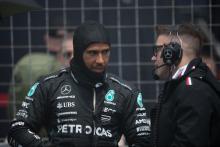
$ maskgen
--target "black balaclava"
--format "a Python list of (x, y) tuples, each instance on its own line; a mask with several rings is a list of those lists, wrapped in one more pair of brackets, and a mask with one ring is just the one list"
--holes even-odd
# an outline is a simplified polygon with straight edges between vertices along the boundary
[(93, 86), (98, 83), (102, 83), (104, 81), (105, 73), (106, 72), (101, 73), (97, 73), (92, 71), (87, 68), (83, 60), (83, 54), (86, 49), (90, 44), (95, 43), (106, 43), (110, 45), (110, 44), (107, 32), (103, 25), (93, 21), (89, 21), (80, 25), (74, 32), (73, 40), (74, 48), (74, 57), (71, 61), (70, 63), (71, 67), (71, 70), (79, 81), (79, 82), (89, 84)]

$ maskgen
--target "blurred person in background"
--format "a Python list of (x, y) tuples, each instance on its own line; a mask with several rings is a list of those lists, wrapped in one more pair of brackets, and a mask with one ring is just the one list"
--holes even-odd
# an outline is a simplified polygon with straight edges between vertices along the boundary
[[(13, 74), (14, 80), (9, 88), (9, 100), (7, 109), (8, 119), (11, 120), (15, 117), (16, 112), (20, 107), (22, 102), (32, 83), (42, 76), (59, 70), (62, 68), (68, 67), (71, 60), (73, 56), (73, 39), (72, 41), (73, 30), (65, 28), (62, 23), (63, 19), (64, 18), (56, 16), (58, 17), (50, 17), (50, 26), (48, 31), (45, 35), (45, 43), (50, 54), (43, 52), (32, 52), (27, 54), (20, 59), (16, 64), (13, 69)], [(45, 137), (47, 136), (46, 130), (42, 128), (39, 134), (40, 136)]]
[[(69, 40), (64, 40), (63, 45), (67, 47), (60, 50), (63, 54), (59, 53), (58, 52), (57, 57), (59, 57), (59, 60), (52, 55), (44, 53), (37, 53), (37, 52), (26, 55), (21, 58), (17, 63), (13, 70), (14, 81), (14, 85), (11, 85), (9, 91), (9, 101), (7, 111), (8, 115), (8, 119), (11, 120), (15, 117), (16, 112), (19, 108), (25, 96), (28, 91), (31, 84), (39, 78), (44, 75), (47, 74), (54, 72), (60, 69), (61, 68), (67, 67), (69, 66), (69, 62), (72, 57), (72, 54), (73, 50), (69, 45)], [(42, 128), (39, 134), (39, 135), (43, 137), (47, 137), (47, 132)], [(70, 51), (67, 54), (67, 50), (72, 50)], [(64, 52), (65, 49), (65, 54)]]
[[(43, 77), (35, 82), (27, 94), (23, 102), (21, 107), (17, 112), (16, 117), (11, 123), (8, 137), (8, 141), (11, 146), (15, 146), (19, 144), (23, 146), (34, 147), (56, 146), (59, 147), (87, 147), (91, 146), (104, 147), (113, 147), (117, 146), (122, 134), (124, 134), (129, 146), (141, 147), (145, 147), (149, 145), (149, 132), (150, 127), (147, 118), (146, 110), (143, 104), (142, 97), (140, 90), (117, 77), (111, 74), (107, 74), (106, 71), (110, 57), (111, 45), (107, 31), (103, 25), (93, 21), (91, 22), (86, 22), (79, 26), (74, 32), (74, 36), (73, 40), (74, 46), (74, 57), (71, 61), (70, 67), (61, 70), (55, 73)], [(45, 126), (49, 136), (49, 142), (44, 142), (37, 134), (42, 126)]]
[(71, 25), (72, 23), (72, 19), (66, 19), (66, 21), (68, 22), (64, 23), (64, 19), (62, 15), (53, 15), (49, 17), (49, 27), (48, 32), (44, 35), (44, 39), (47, 49), (51, 55), (55, 55), (54, 56), (60, 63), (62, 68), (63, 67), (67, 67), (69, 66), (69, 62), (73, 56), (73, 29), (68, 26), (64, 26), (67, 25)]
[(44, 52), (32, 52), (27, 54), (20, 59), (16, 64), (13, 69), (14, 84), (13, 82), (9, 89), (9, 98), (8, 109), (9, 119), (13, 118), (16, 111), (19, 107), (30, 87), (32, 83), (38, 79), (41, 76), (57, 71), (62, 68), (68, 67), (71, 60), (73, 56), (73, 29), (65, 29), (63, 22), (63, 18), (59, 16), (51, 16), (49, 20), (49, 24), (50, 26), (48, 32), (44, 36), (47, 49), (49, 52), (49, 54)]
[(14, 81), (14, 85), (11, 85), (9, 91), (9, 101), (8, 110), (9, 118), (11, 121), (14, 117), (16, 111), (20, 106), (25, 96), (29, 89), (30, 85), (40, 77), (51, 72), (54, 72), (60, 69), (60, 64), (56, 59), (54, 56), (46, 54), (47, 53), (32, 53), (24, 56), (17, 62), (13, 70)]
[(156, 46), (152, 58), (155, 68), (153, 71), (155, 80), (165, 80), (164, 86), (158, 98), (158, 104), (152, 111), (151, 116), (152, 128), (151, 132), (152, 138), (152, 145), (157, 147), (164, 146), (183, 146), (181, 147), (194, 146), (200, 147), (203, 146), (219, 146), (220, 126), (220, 85), (206, 64), (204, 64), (199, 56), (202, 45), (202, 37), (197, 27), (190, 24), (184, 24), (172, 27), (162, 26), (158, 26), (156, 32), (157, 30)]
[(204, 63), (206, 63), (206, 64), (210, 69), (215, 77), (219, 80), (220, 78), (219, 71), (216, 63), (217, 61), (217, 56), (214, 52), (212, 57), (210, 47), (205, 47), (207, 48), (202, 49), (200, 55)]
[(211, 36), (209, 31), (205, 22), (199, 20), (197, 28), (198, 26), (200, 31), (200, 32), (203, 42), (204, 45), (201, 47), (199, 55), (201, 57), (203, 62), (209, 67), (215, 77), (219, 80), (220, 78), (220, 74), (219, 67), (217, 65), (217, 61), (219, 61), (218, 49), (219, 43), (216, 43), (216, 41), (211, 42), (210, 39), (211, 37), (214, 41), (215, 40), (214, 36)]
[(63, 68), (64, 66), (64, 68), (69, 66), (70, 64), (71, 59), (72, 59), (74, 54), (73, 43), (73, 36), (72, 38), (73, 34), (71, 33), (69, 33), (67, 37), (63, 39), (61, 44), (61, 48), (57, 53), (56, 58), (61, 64)]

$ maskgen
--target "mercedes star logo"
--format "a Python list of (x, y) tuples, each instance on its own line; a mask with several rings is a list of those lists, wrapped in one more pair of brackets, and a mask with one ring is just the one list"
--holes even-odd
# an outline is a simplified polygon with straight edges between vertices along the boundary
[(71, 91), (71, 86), (69, 85), (65, 85), (61, 87), (61, 94), (65, 95), (70, 93)]

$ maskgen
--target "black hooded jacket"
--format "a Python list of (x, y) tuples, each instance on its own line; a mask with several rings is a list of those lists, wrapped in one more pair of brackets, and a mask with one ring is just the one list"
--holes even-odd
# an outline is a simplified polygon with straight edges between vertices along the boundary
[(214, 77), (206, 65), (200, 59), (195, 59), (190, 62), (183, 76), (177, 79), (173, 79), (166, 82), (163, 91), (159, 97), (159, 102), (155, 110), (153, 110), (151, 115), (152, 119), (152, 140), (153, 146), (157, 146), (160, 147), (164, 146), (181, 147), (189, 147), (196, 146), (194, 147), (209, 146), (220, 146), (219, 136), (220, 137), (220, 86), (218, 82)]
[(142, 146), (144, 147), (148, 145), (149, 127), (149, 123), (145, 109), (142, 102), (142, 97), (140, 92), (115, 76), (107, 75), (103, 83), (99, 83), (94, 86), (84, 81), (83, 77), (74, 75), (70, 69), (65, 69), (53, 74), (42, 78), (34, 84), (25, 99), (14, 120), (11, 124), (8, 139), (9, 143), (14, 147), (17, 143), (27, 147), (37, 147), (46, 146), (40, 138), (36, 134), (43, 125), (47, 129), (50, 140), (55, 147), (74, 147), (107, 146), (112, 147), (117, 145), (122, 133), (126, 136), (128, 143), (136, 147)]

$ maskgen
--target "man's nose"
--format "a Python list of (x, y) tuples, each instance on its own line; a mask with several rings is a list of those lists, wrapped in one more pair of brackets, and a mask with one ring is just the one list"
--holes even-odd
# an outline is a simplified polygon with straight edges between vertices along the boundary
[(99, 53), (96, 59), (96, 62), (99, 63), (104, 63), (104, 59), (102, 54), (100, 53)]
[(152, 61), (156, 61), (156, 56), (154, 54), (151, 58)]

